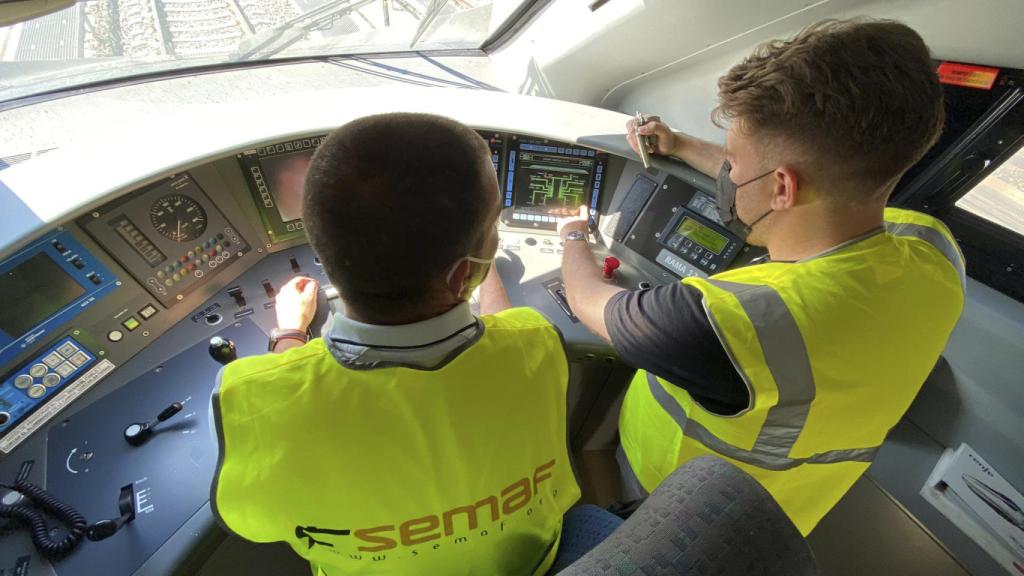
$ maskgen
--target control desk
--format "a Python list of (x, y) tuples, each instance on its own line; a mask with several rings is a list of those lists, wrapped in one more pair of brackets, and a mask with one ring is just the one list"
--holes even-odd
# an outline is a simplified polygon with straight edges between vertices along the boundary
[[(0, 574), (104, 575), (161, 574), (194, 566), (223, 536), (213, 522), (207, 498), (217, 456), (208, 421), (208, 403), (218, 370), (230, 357), (264, 353), (274, 318), (275, 290), (297, 274), (314, 276), (322, 285), (314, 333), (342, 305), (306, 239), (301, 213), (302, 182), (308, 162), (325, 135), (321, 132), (261, 143), (160, 176), (35, 232), (0, 261), (0, 483), (31, 482), (84, 515), (91, 536), (68, 553), (47, 558), (33, 544), (28, 531), (0, 518)], [(617, 369), (623, 382), (628, 374), (609, 347), (579, 324), (565, 300), (559, 269), (562, 247), (555, 230), (556, 219), (588, 205), (596, 214), (591, 224), (599, 260), (613, 254), (623, 263), (614, 281), (626, 288), (640, 288), (719, 271), (753, 256), (741, 241), (718, 223), (710, 193), (712, 181), (678, 164), (648, 171), (626, 155), (623, 135), (565, 142), (530, 135), (480, 129), (491, 149), (503, 204), (497, 265), (513, 305), (533, 306), (558, 325), (567, 341), (572, 368), (569, 414), (571, 438), (594, 442), (604, 416), (619, 390), (600, 389)], [(19, 495), (0, 487), (0, 502), (19, 503)], [(604, 438), (612, 442), (614, 425)]]

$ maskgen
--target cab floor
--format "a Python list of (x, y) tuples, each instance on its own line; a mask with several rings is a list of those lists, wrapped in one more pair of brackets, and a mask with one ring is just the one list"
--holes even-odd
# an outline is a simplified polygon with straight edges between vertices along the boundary
[[(967, 572), (924, 530), (869, 477), (865, 475), (823, 520), (808, 539), (824, 576), (862, 576), (866, 574), (912, 576), (970, 576)], [(196, 574), (200, 576), (309, 576), (309, 565), (292, 552), (286, 544), (257, 545), (229, 536)], [(580, 479), (584, 502), (606, 506), (615, 500), (619, 488), (618, 471), (613, 451), (586, 451), (575, 455), (577, 472)]]

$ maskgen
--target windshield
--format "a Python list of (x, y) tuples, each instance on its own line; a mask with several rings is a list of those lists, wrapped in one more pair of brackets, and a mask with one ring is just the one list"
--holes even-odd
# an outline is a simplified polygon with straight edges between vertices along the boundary
[(88, 0), (32, 20), (0, 28), (0, 101), (91, 83), (188, 67), (281, 58), (450, 49), (476, 49), (527, 0)]

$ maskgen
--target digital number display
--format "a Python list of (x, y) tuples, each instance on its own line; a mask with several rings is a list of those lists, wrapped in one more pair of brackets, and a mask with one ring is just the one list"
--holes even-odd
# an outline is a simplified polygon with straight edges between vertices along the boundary
[(713, 252), (720, 255), (728, 244), (728, 239), (724, 236), (695, 220), (685, 216), (676, 229), (676, 233)]
[(142, 257), (150, 267), (155, 267), (166, 260), (166, 256), (158, 249), (151, 242), (126, 216), (123, 215), (110, 222), (110, 226), (116, 231), (118, 235)]
[(85, 293), (85, 289), (68, 274), (46, 253), (40, 252), (0, 275), (0, 296), (5, 302), (17, 304), (0, 306), (0, 331), (17, 338)]

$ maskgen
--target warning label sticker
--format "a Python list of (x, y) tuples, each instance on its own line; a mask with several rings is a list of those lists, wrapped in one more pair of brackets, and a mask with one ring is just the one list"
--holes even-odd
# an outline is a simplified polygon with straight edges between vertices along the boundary
[(948, 62), (944, 62), (936, 69), (941, 83), (988, 90), (992, 88), (999, 72), (998, 68), (980, 66)]

